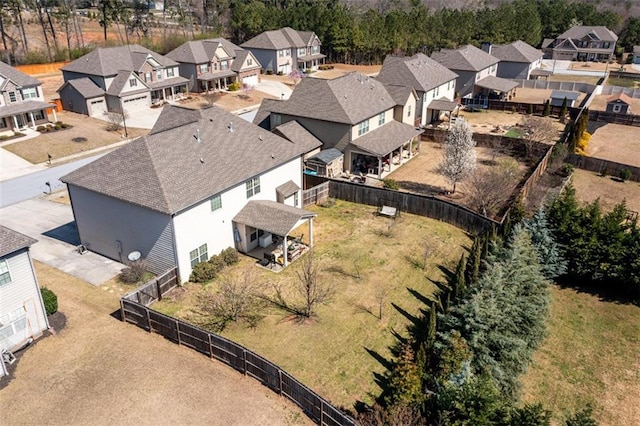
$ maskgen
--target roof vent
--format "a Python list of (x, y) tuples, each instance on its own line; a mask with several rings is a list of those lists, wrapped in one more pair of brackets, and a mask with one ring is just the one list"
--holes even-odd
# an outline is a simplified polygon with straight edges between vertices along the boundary
[(205, 162), (203, 157), (200, 157), (200, 161), (203, 165), (204, 163)]
[(233, 123), (234, 122), (230, 121), (227, 127), (229, 131), (230, 132), (234, 132)]
[(196, 129), (196, 135), (195, 133), (194, 137), (197, 143), (200, 143), (201, 142), (200, 133), (199, 129)]
[(271, 154), (271, 158), (274, 159), (275, 159), (275, 158), (274, 154)]
[(260, 133), (259, 138), (260, 139), (258, 140), (263, 141), (263, 137)]

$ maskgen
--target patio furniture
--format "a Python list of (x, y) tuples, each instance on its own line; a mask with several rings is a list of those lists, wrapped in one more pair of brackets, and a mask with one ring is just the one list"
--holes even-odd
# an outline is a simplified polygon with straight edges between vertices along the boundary
[(265, 252), (264, 255), (264, 259), (267, 263), (267, 264), (263, 266), (267, 266), (271, 269), (273, 269), (273, 267), (276, 263), (276, 257), (273, 253)]
[(380, 215), (390, 217), (395, 219), (398, 216), (398, 212), (399, 213), (397, 208), (386, 205), (383, 205), (379, 208), (378, 213)]

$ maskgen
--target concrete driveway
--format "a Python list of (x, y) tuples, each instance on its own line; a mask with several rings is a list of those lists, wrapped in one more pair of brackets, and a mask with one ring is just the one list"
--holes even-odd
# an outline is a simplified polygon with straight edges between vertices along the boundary
[[(128, 128), (151, 129), (155, 124), (159, 116), (163, 109), (163, 107), (159, 107), (157, 108), (148, 108), (140, 111), (132, 112), (127, 113), (126, 121), (126, 125)], [(93, 117), (109, 123), (107, 115), (100, 115)]]
[(262, 81), (254, 86), (254, 89), (268, 94), (274, 96), (279, 99), (288, 99), (292, 93), (292, 89), (288, 86), (283, 83), (277, 81), (267, 80), (263, 79)]
[(0, 223), (5, 226), (27, 235), (39, 241), (31, 247), (31, 254), (33, 258), (45, 264), (63, 271), (94, 285), (100, 285), (118, 274), (126, 266), (119, 263), (90, 252), (80, 255), (75, 248), (79, 243), (71, 206), (57, 202), (51, 201), (45, 197), (38, 197), (0, 209)]

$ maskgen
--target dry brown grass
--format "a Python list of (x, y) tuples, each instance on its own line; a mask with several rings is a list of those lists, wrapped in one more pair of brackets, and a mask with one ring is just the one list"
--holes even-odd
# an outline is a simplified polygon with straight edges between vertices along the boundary
[(595, 123), (598, 125), (591, 137), (587, 149), (587, 154), (592, 157), (604, 159), (634, 166), (640, 167), (640, 127), (630, 126), (615, 124)]
[(549, 81), (571, 82), (575, 82), (586, 83), (595, 85), (601, 77), (593, 76), (580, 75), (566, 74), (554, 74), (549, 77)]
[(596, 296), (552, 286), (551, 290), (552, 298), (548, 337), (534, 355), (533, 362), (523, 380), (523, 400), (529, 402), (540, 402), (553, 411), (555, 419), (560, 423), (567, 414), (583, 408), (589, 402), (595, 407), (594, 416), (601, 425), (640, 425), (640, 407), (637, 403), (640, 398), (640, 361), (637, 350), (640, 344), (640, 337), (637, 327), (640, 322), (640, 307), (599, 300)]
[[(50, 288), (58, 295), (59, 309), (67, 318), (66, 327), (54, 336), (44, 338), (25, 352), (19, 362), (12, 382), (0, 392), (0, 410), (3, 424), (100, 425), (115, 424), (212, 424), (245, 425), (249, 424), (288, 425), (312, 424), (295, 406), (248, 377), (243, 376), (228, 367), (201, 355), (190, 349), (173, 344), (163, 338), (119, 321), (109, 315), (119, 307), (118, 295), (126, 289), (114, 282), (101, 287), (94, 287), (60, 271), (35, 262), (40, 284)], [(32, 397), (38, 389), (38, 398)]]
[(625, 200), (628, 209), (636, 212), (640, 212), (640, 183), (631, 181), (621, 182), (608, 177), (601, 176), (593, 172), (578, 169), (574, 169), (572, 181), (579, 199), (586, 203), (599, 199), (602, 206), (605, 210), (609, 210), (622, 201)]
[[(527, 119), (528, 115), (503, 111), (489, 110), (482, 110), (473, 112), (467, 111), (461, 111), (459, 115), (470, 123), (473, 128), (474, 133), (483, 133), (502, 134), (506, 133), (505, 127), (512, 127), (520, 123)], [(561, 123), (556, 118), (548, 117), (558, 131), (559, 136), (562, 132), (565, 125)], [(503, 130), (500, 132), (494, 132), (493, 130), (498, 124)]]

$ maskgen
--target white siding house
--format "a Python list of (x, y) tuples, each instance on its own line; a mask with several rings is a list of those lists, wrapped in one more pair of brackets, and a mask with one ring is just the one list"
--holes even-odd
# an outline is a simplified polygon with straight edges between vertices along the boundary
[(299, 143), (276, 135), (215, 107), (199, 110), (170, 106), (164, 109), (151, 133), (63, 177), (68, 187), (80, 240), (90, 250), (119, 261), (126, 261), (130, 252), (139, 251), (153, 273), (160, 273), (177, 266), (181, 281), (188, 280), (193, 266), (231, 246), (246, 253), (253, 249), (251, 223), (236, 223), (234, 219), (251, 201), (266, 200), (273, 203), (259, 208), (264, 217), (278, 217), (278, 207), (287, 204), (303, 217), (309, 216), (300, 207), (302, 181), (303, 155), (320, 147), (320, 141)]
[[(24, 344), (31, 338), (36, 338), (42, 336), (44, 330), (49, 328), (39, 287), (29, 252), (29, 247), (37, 241), (0, 225), (0, 352), (14, 350)], [(6, 370), (3, 359), (0, 358), (0, 376), (6, 375)]]

